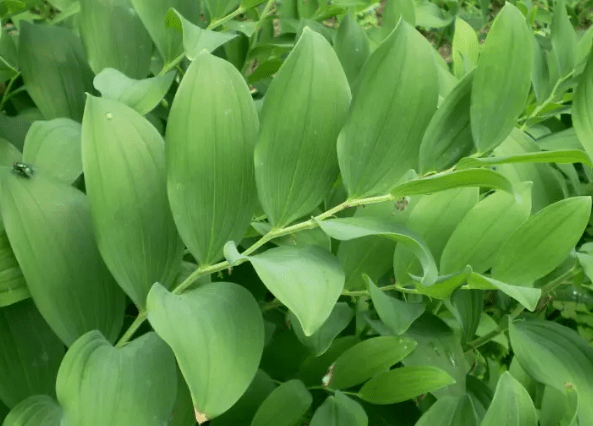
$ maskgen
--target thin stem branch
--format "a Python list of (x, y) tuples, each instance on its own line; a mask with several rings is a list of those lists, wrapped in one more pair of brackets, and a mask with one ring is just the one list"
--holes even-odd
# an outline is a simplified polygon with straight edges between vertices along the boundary
[(266, 18), (267, 18), (273, 5), (276, 0), (268, 0), (260, 16), (260, 18), (256, 24), (256, 28), (254, 33), (258, 31)]
[(562, 83), (564, 83), (567, 79), (571, 77), (574, 71), (571, 71), (570, 73), (563, 77), (557, 80), (548, 98), (542, 102), (539, 106), (537, 106), (534, 110), (529, 116), (524, 119), (525, 121), (521, 127), (521, 130), (523, 130), (527, 127), (527, 123), (534, 118), (546, 107), (556, 98), (557, 94), (556, 92)]
[(117, 343), (115, 347), (121, 347), (127, 343), (147, 318), (147, 311), (140, 311), (137, 317)]
[(0, 112), (1, 112), (5, 104), (5, 103), (8, 99), (8, 94), (9, 94), (12, 87), (15, 82), (21, 74), (19, 70), (13, 77), (12, 77), (7, 85), (5, 90), (0, 101)]

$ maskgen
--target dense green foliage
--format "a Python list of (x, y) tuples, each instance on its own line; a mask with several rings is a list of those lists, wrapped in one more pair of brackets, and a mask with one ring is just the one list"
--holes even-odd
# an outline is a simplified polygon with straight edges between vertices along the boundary
[(4, 426), (195, 426), (333, 426), (589, 426), (593, 424), (593, 240), (590, 199), (593, 194), (593, 38), (591, 1), (516, 2), (400, 0), (277, 0), (0, 0), (0, 420)]

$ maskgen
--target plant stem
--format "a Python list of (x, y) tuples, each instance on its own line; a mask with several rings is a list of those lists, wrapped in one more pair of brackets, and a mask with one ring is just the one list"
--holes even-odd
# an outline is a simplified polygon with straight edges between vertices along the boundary
[(129, 341), (134, 334), (139, 328), (147, 318), (147, 311), (140, 311), (137, 317), (117, 343), (115, 347), (121, 347)]
[(263, 22), (267, 16), (268, 16), (273, 5), (276, 0), (268, 0), (257, 23), (256, 24), (256, 28), (254, 34), (260, 29)]
[(571, 71), (570, 73), (563, 77), (557, 80), (552, 90), (550, 95), (541, 105), (537, 106), (534, 110), (529, 116), (524, 119), (525, 121), (521, 127), (521, 130), (523, 130), (527, 127), (527, 123), (536, 116), (555, 99), (557, 90), (562, 83), (572, 76), (574, 71)]
[(19, 70), (13, 77), (12, 77), (7, 85), (5, 90), (0, 101), (0, 112), (1, 112), (8, 98), (8, 95), (14, 83), (18, 78), (21, 74)]
[(225, 16), (217, 20), (213, 21), (210, 22), (206, 29), (208, 30), (212, 30), (224, 24), (232, 19), (237, 16), (245, 12), (244, 8), (240, 7), (239, 8)]

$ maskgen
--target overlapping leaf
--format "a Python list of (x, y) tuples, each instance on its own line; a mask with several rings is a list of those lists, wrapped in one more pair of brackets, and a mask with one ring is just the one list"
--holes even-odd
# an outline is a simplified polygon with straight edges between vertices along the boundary
[(493, 399), (483, 420), (480, 426), (537, 426), (538, 423), (536, 411), (530, 396), (523, 386), (516, 380), (512, 376), (509, 372), (505, 372), (499, 379)]

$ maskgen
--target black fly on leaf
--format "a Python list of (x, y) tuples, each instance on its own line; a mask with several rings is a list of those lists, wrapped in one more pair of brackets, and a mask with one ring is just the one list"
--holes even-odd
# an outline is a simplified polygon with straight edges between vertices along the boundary
[(33, 176), (34, 172), (31, 166), (25, 163), (20, 162), (17, 162), (13, 163), (13, 168), (14, 172), (21, 176), (26, 178), (30, 178)]

